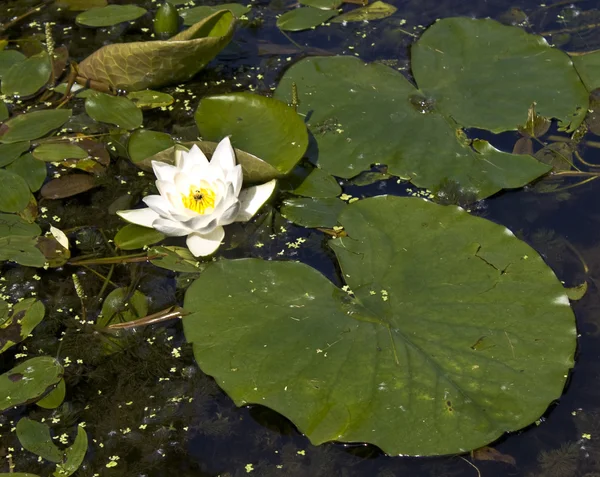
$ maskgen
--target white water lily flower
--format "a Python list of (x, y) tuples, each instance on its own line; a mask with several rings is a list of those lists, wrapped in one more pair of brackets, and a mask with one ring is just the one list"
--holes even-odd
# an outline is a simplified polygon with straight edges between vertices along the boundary
[(195, 256), (208, 256), (216, 251), (224, 237), (223, 226), (236, 222), (249, 220), (272, 194), (276, 184), (276, 179), (258, 186), (242, 189), (242, 165), (236, 165), (235, 155), (228, 136), (217, 145), (210, 162), (195, 144), (189, 152), (177, 151), (175, 165), (170, 165), (156, 160), (151, 163), (157, 179), (156, 184), (160, 194), (146, 196), (143, 200), (148, 208), (118, 211), (117, 214), (129, 222), (139, 225), (153, 228), (168, 236), (187, 236), (187, 246)]

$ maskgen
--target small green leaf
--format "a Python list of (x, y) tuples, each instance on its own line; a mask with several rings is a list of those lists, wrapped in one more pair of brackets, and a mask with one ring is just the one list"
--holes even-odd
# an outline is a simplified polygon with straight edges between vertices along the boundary
[(196, 259), (187, 248), (171, 246), (163, 246), (159, 247), (153, 247), (148, 250), (148, 257), (159, 255), (163, 255), (159, 258), (154, 258), (149, 261), (158, 267), (174, 271), (191, 273), (200, 272), (199, 262)]
[(123, 22), (135, 20), (146, 13), (146, 9), (133, 5), (108, 5), (108, 6), (90, 9), (76, 16), (76, 22), (81, 25), (92, 27), (103, 27), (112, 26)]
[(22, 177), (26, 182), (32, 192), (39, 190), (45, 181), (47, 175), (46, 164), (43, 162), (36, 159), (31, 153), (28, 153), (23, 155), (18, 159), (10, 164), (6, 169)]
[(581, 284), (570, 288), (565, 288), (566, 293), (570, 301), (577, 301), (583, 298), (587, 292), (588, 288), (588, 283), (586, 281)]
[(31, 194), (27, 182), (19, 175), (13, 172), (8, 171), (4, 169), (0, 169), (0, 189), (2, 192), (0, 195), (0, 211), (7, 212), (19, 212), (25, 208), (29, 202)]
[(88, 157), (89, 153), (77, 145), (62, 142), (60, 143), (50, 143), (42, 144), (35, 148), (32, 153), (35, 158), (41, 161), (48, 162), (60, 162), (69, 159), (84, 159)]
[(33, 95), (46, 85), (50, 79), (52, 68), (51, 60), (47, 52), (44, 51), (36, 55), (32, 56), (24, 61), (15, 64), (3, 75), (1, 85), (2, 94), (7, 95), (13, 95), (21, 97), (25, 97)]
[(192, 25), (203, 20), (218, 11), (229, 10), (236, 18), (240, 18), (251, 10), (251, 8), (245, 5), (234, 3), (227, 3), (214, 6), (200, 6), (180, 11), (180, 15), (184, 20), (184, 25)]
[(285, 31), (301, 31), (316, 27), (322, 24), (333, 17), (337, 15), (337, 11), (331, 10), (324, 10), (319, 8), (307, 7), (300, 7), (285, 13), (278, 18), (276, 24), (279, 29)]
[(381, 1), (376, 1), (365, 6), (347, 12), (331, 20), (336, 23), (347, 22), (356, 22), (371, 21), (385, 18), (391, 16), (397, 11), (397, 7)]
[(97, 328), (103, 328), (109, 325), (119, 323), (131, 321), (146, 316), (148, 311), (148, 298), (136, 289), (132, 294), (129, 289), (123, 287), (113, 290), (106, 298), (103, 304), (101, 313), (97, 321)]
[(30, 141), (25, 141), (23, 142), (19, 142), (8, 144), (0, 144), (0, 167), (6, 166), (16, 160), (19, 156), (30, 148)]
[(2, 122), (9, 118), (9, 112), (5, 102), (0, 100), (0, 122)]
[(18, 51), (14, 50), (4, 50), (0, 52), (0, 79), (2, 79), (5, 73), (14, 65), (18, 63), (24, 62), (27, 58), (25, 55)]
[(36, 326), (43, 320), (45, 313), (45, 308), (41, 301), (31, 298), (27, 298), (15, 304), (9, 312), (6, 319), (0, 319), (2, 325), (0, 328), (0, 353), (2, 353), (11, 347), (27, 338)]
[(40, 400), (36, 402), (36, 405), (42, 408), (47, 409), (55, 409), (59, 407), (63, 402), (66, 394), (66, 385), (64, 379), (61, 379), (56, 387)]
[(114, 239), (115, 245), (122, 250), (133, 250), (142, 248), (146, 246), (154, 244), (164, 239), (165, 235), (152, 228), (145, 227), (133, 224), (128, 224), (121, 228), (115, 236)]
[(107, 0), (58, 0), (57, 2), (58, 6), (65, 7), (65, 6), (71, 11), (84, 11), (93, 8), (105, 7), (107, 4)]
[(300, 0), (299, 3), (303, 5), (325, 10), (333, 10), (338, 8), (342, 5), (342, 0)]
[(88, 115), (93, 119), (100, 122), (111, 123), (128, 130), (139, 128), (143, 122), (143, 115), (141, 110), (130, 100), (125, 97), (119, 96), (114, 96), (99, 92), (95, 92), (87, 97), (85, 103), (85, 108)]
[(322, 198), (318, 199), (312, 198), (292, 198), (284, 200), (281, 209), (281, 214), (287, 219), (299, 225), (306, 227), (325, 227), (330, 228), (338, 224), (338, 216), (345, 207), (346, 203), (340, 199), (334, 198)]
[(12, 143), (37, 139), (62, 126), (71, 116), (71, 110), (56, 109), (58, 110), (49, 110), (35, 111), (20, 115), (9, 120), (3, 124), (8, 128), (0, 137), (0, 143)]
[(206, 140), (218, 142), (224, 137), (230, 135), (233, 146), (256, 156), (273, 166), (282, 174), (288, 174), (303, 156), (308, 144), (308, 135), (303, 119), (290, 107), (281, 101), (249, 93), (233, 93), (206, 97), (200, 101), (195, 117), (201, 136)]
[(171, 147), (174, 146), (174, 142), (170, 134), (145, 129), (141, 129), (132, 133), (129, 139), (127, 147), (129, 156), (133, 163), (137, 163)]
[(73, 445), (66, 449), (64, 453), (66, 459), (64, 463), (58, 463), (56, 470), (53, 474), (54, 477), (67, 477), (75, 473), (82, 463), (88, 448), (88, 439), (86, 431), (81, 424), (78, 426), (77, 435), (73, 444)]
[(46, 260), (43, 254), (37, 247), (37, 238), (27, 238), (23, 236), (5, 236), (0, 238), (0, 261), (13, 261), (25, 266), (38, 267), (44, 266)]
[(15, 406), (36, 401), (52, 390), (58, 382), (62, 379), (63, 373), (63, 368), (57, 360), (49, 356), (39, 356), (23, 362), (0, 376), (0, 412)]
[(63, 457), (63, 453), (53, 442), (48, 425), (23, 416), (18, 422), (16, 426), (16, 433), (20, 443), (27, 450), (51, 462), (58, 463), (62, 461)]

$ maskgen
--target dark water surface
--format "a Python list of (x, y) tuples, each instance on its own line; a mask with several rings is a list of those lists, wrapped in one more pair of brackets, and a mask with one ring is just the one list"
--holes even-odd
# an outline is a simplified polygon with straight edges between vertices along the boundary
[[(70, 280), (74, 267), (47, 272), (37, 281), (34, 270), (6, 266), (1, 270), (12, 297), (25, 296), (33, 290), (45, 301), (48, 317), (16, 353), (35, 353), (39, 350), (72, 362), (66, 369), (67, 401), (59, 410), (19, 409), (0, 417), (0, 452), (11, 454), (17, 471), (51, 475), (54, 466), (39, 463), (34, 455), (21, 450), (11, 429), (21, 415), (49, 422), (56, 436), (71, 432), (77, 422), (85, 421), (91, 445), (84, 464), (75, 476), (232, 476), (463, 477), (534, 476), (551, 477), (600, 476), (600, 306), (597, 282), (600, 278), (600, 181), (593, 181), (558, 193), (535, 193), (531, 188), (500, 194), (472, 207), (472, 212), (508, 227), (538, 250), (568, 287), (588, 281), (589, 291), (581, 301), (573, 303), (580, 333), (577, 361), (563, 398), (550, 408), (539, 424), (503, 438), (492, 446), (510, 462), (473, 460), (469, 455), (434, 458), (387, 457), (373, 446), (329, 444), (314, 447), (286, 419), (263, 407), (236, 408), (228, 397), (195, 366), (190, 346), (185, 344), (180, 322), (159, 325), (128, 334), (129, 347), (105, 358), (99, 354), (104, 339), (72, 318), (82, 308)], [(277, 14), (288, 10), (292, 2), (254, 0), (250, 24), (238, 29), (230, 46), (188, 85), (196, 95), (189, 110), (145, 114), (147, 128), (167, 131), (182, 139), (194, 139), (197, 134), (192, 115), (201, 96), (216, 92), (243, 91), (251, 87), (266, 95), (288, 65), (317, 48), (336, 54), (358, 54), (364, 61), (390, 60), (400, 67), (409, 65), (408, 48), (421, 30), (439, 18), (461, 15), (477, 18), (520, 19), (518, 8), (528, 15), (530, 32), (560, 30), (581, 21), (585, 24), (600, 23), (596, 1), (548, 2), (546, 8), (535, 1), (473, 0), (391, 0), (398, 10), (391, 18), (372, 22), (330, 26), (288, 35), (309, 52), (299, 50), (274, 25)], [(89, 225), (77, 235), (80, 251), (101, 251), (107, 248), (100, 229), (110, 237), (122, 223), (105, 210), (115, 199), (134, 188), (133, 196), (141, 195), (152, 178), (137, 178), (137, 171), (123, 160), (113, 166), (114, 176), (128, 181), (128, 186), (112, 181), (102, 190), (58, 204), (41, 204), (62, 217), (61, 228)], [(103, 29), (86, 29), (74, 26), (74, 15), (49, 9), (34, 16), (11, 35), (16, 38), (43, 30), (43, 21), (56, 21), (56, 42), (68, 44), (71, 56), (79, 61), (103, 44), (144, 38), (143, 28), (151, 28), (151, 16), (132, 25)], [(305, 261), (339, 284), (334, 262), (323, 235), (290, 224), (277, 216), (260, 249), (251, 245), (265, 238), (264, 228), (248, 239), (249, 245), (225, 252), (225, 257), (272, 256), (298, 237), (307, 237), (306, 247), (286, 251), (284, 258)], [(141, 264), (130, 268), (118, 267), (111, 279), (124, 287), (133, 283), (151, 298), (151, 312), (182, 300), (186, 277), (176, 277), (151, 265)], [(566, 51), (582, 51), (600, 48), (599, 28), (554, 37)], [(393, 179), (362, 187), (344, 183), (344, 192), (358, 197), (386, 194), (407, 195), (407, 186)], [(80, 277), (88, 295), (89, 310), (102, 282), (85, 271)], [(507, 134), (490, 138), (497, 147), (510, 151), (517, 135)], [(583, 155), (588, 162), (600, 162), (599, 150), (584, 146)], [(3, 371), (14, 364), (14, 352), (0, 355)], [(1, 2), (22, 9), (33, 2)], [(152, 10), (156, 6), (150, 2), (136, 2)], [(80, 99), (73, 107), (81, 112), (84, 103)], [(398, 429), (397, 433), (410, 433), (412, 429)], [(273, 43), (286, 49), (273, 51)], [(105, 466), (116, 459), (116, 467)], [(599, 140), (590, 134), (584, 139)], [(8, 461), (0, 470), (8, 471)]]

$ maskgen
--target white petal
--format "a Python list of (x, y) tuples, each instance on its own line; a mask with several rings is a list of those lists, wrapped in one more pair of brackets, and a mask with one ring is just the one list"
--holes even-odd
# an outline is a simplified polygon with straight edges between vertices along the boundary
[(206, 234), (212, 232), (217, 225), (217, 218), (211, 214), (206, 215), (200, 215), (191, 219), (184, 223), (185, 226), (197, 233)]
[(242, 186), (243, 180), (243, 174), (241, 165), (237, 165), (235, 168), (227, 172), (226, 181), (227, 183), (231, 183), (234, 187), (234, 193), (236, 197), (239, 195)]
[(50, 226), (50, 231), (52, 235), (60, 245), (64, 248), (68, 250), (69, 248), (69, 242), (68, 238), (65, 233), (61, 230), (51, 225)]
[(234, 168), (236, 164), (235, 154), (230, 141), (229, 137), (225, 137), (220, 141), (215, 150), (211, 159), (211, 164), (216, 162), (219, 166), (223, 170), (227, 171)]
[(188, 172), (194, 167), (198, 167), (202, 170), (206, 168), (209, 164), (208, 160), (204, 154), (197, 145), (194, 144), (188, 153), (183, 155), (181, 163), (182, 165), (181, 169), (186, 172)]
[(187, 236), (186, 244), (194, 256), (206, 256), (215, 252), (220, 245), (224, 237), (224, 231), (223, 227), (218, 227), (208, 234), (203, 234), (193, 233)]
[(182, 169), (183, 167), (183, 159), (187, 154), (189, 151), (188, 149), (180, 145), (176, 145), (175, 148), (175, 165), (178, 169)]
[(172, 208), (170, 203), (165, 198), (160, 195), (150, 195), (143, 198), (143, 202), (155, 212), (161, 216), (165, 218), (171, 218), (170, 209)]
[(234, 221), (247, 221), (255, 215), (260, 208), (271, 196), (277, 184), (276, 178), (266, 183), (258, 186), (250, 187), (241, 191), (238, 199), (241, 203), (241, 207), (238, 215)]
[(168, 236), (182, 236), (187, 235), (193, 231), (183, 224), (183, 223), (175, 221), (162, 218), (159, 218), (154, 221), (152, 226), (157, 230), (162, 233)]
[(167, 192), (169, 192), (173, 194), (177, 193), (177, 189), (172, 181), (168, 181), (156, 180), (155, 184), (160, 194), (161, 195), (166, 198), (167, 196)]
[(172, 182), (176, 173), (178, 170), (175, 166), (167, 164), (163, 162), (157, 161), (152, 161), (152, 167), (155, 175), (158, 180)]
[(179, 171), (181, 172), (176, 173), (174, 177), (174, 182), (177, 192), (178, 193), (186, 196), (189, 194), (191, 185), (195, 185), (192, 176), (189, 171), (185, 172)]
[(160, 217), (156, 212), (149, 208), (141, 208), (143, 209), (123, 210), (116, 212), (120, 217), (129, 222), (135, 224), (146, 227), (151, 228), (153, 227), (153, 222)]
[(222, 213), (218, 221), (219, 225), (226, 225), (230, 224), (235, 221), (239, 213), (241, 204), (237, 201)]

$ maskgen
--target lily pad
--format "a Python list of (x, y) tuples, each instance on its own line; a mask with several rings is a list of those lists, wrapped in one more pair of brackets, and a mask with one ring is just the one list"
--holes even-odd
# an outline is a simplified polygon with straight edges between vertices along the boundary
[(193, 345), (196, 362), (240, 405), (255, 403), (267, 406), (289, 418), (314, 444), (330, 441), (373, 443), (390, 455), (430, 455), (462, 453), (484, 446), (507, 432), (519, 430), (537, 420), (562, 393), (573, 358), (576, 342), (575, 320), (562, 284), (535, 251), (502, 226), (466, 213), (461, 207), (437, 205), (420, 199), (381, 196), (349, 204), (339, 218), (348, 236), (330, 241), (346, 284), (341, 290), (313, 268), (301, 263), (244, 259), (213, 262), (187, 290), (183, 307), (191, 313), (182, 321), (186, 338)]
[(161, 246), (148, 249), (148, 258), (160, 255), (160, 257), (150, 259), (151, 263), (161, 268), (179, 272), (194, 273), (200, 272), (199, 262), (197, 260), (191, 253), (188, 248), (171, 246)]
[(13, 214), (4, 214), (0, 213), (0, 237), (11, 236), (20, 236), (33, 237), (41, 234), (41, 228), (36, 224), (27, 222), (18, 216)]
[(251, 8), (245, 5), (236, 3), (228, 3), (224, 4), (211, 6), (204, 5), (180, 11), (179, 15), (184, 19), (184, 25), (192, 25), (197, 22), (201, 21), (213, 14), (219, 11), (227, 10), (231, 12), (236, 18), (240, 18), (251, 10)]
[(122, 250), (133, 250), (142, 248), (146, 246), (154, 244), (164, 239), (165, 235), (152, 228), (139, 226), (134, 224), (128, 224), (121, 228), (115, 236), (114, 241), (116, 246)]
[(24, 62), (27, 58), (24, 54), (18, 51), (14, 50), (4, 50), (0, 52), (0, 79), (2, 79), (5, 73), (14, 65), (18, 63)]
[(347, 12), (333, 19), (332, 22), (338, 23), (345, 22), (356, 22), (371, 21), (385, 18), (391, 16), (397, 11), (397, 7), (381, 1), (376, 1), (365, 6)]
[(58, 5), (62, 7), (66, 7), (72, 11), (83, 11), (88, 10), (92, 8), (96, 8), (105, 7), (107, 4), (107, 0), (58, 0)]
[(112, 324), (131, 321), (147, 315), (148, 309), (148, 300), (146, 296), (140, 292), (136, 290), (132, 293), (126, 288), (122, 287), (114, 290), (107, 296), (103, 304), (101, 314), (98, 318), (97, 323), (97, 327), (102, 328)]
[(28, 184), (21, 176), (13, 172), (8, 171), (5, 169), (0, 169), (0, 189), (2, 192), (0, 195), (0, 211), (5, 212), (19, 212), (25, 208), (29, 202), (31, 194)]
[(127, 98), (131, 100), (138, 108), (145, 109), (150, 109), (169, 106), (174, 102), (174, 98), (169, 94), (157, 91), (146, 89), (148, 90), (134, 91), (127, 94)]
[(316, 27), (322, 24), (333, 17), (337, 15), (337, 11), (333, 10), (324, 10), (319, 8), (307, 7), (300, 7), (285, 13), (278, 18), (276, 24), (278, 28), (284, 31), (301, 31)]
[(129, 156), (132, 161), (137, 164), (139, 162), (174, 146), (174, 142), (170, 134), (145, 129), (141, 129), (134, 132), (130, 137), (127, 146)]
[(255, 155), (270, 164), (283, 175), (289, 173), (303, 156), (308, 144), (308, 134), (303, 120), (290, 106), (278, 100), (248, 93), (233, 93), (206, 97), (201, 100), (194, 116), (201, 135), (205, 140), (219, 142), (224, 136), (230, 136), (232, 144), (237, 148)]
[(59, 362), (55, 359), (49, 356), (40, 356), (28, 360), (14, 367), (14, 368), (0, 376), (0, 412), (15, 406), (35, 401), (39, 399), (52, 390), (57, 383), (62, 379), (63, 369)]
[[(313, 57), (302, 60), (287, 70), (276, 91), (276, 98), (289, 101), (292, 81), (296, 83), (299, 97), (299, 112), (310, 116), (308, 126), (318, 144), (309, 154), (320, 167), (334, 176), (350, 178), (370, 168), (373, 163), (386, 164), (390, 174), (410, 179), (416, 186), (436, 190), (449, 180), (455, 182), (478, 198), (484, 198), (504, 188), (520, 187), (549, 171), (548, 167), (525, 155), (513, 155), (499, 151), (484, 141), (471, 142), (456, 132), (460, 126), (454, 123), (453, 111), (445, 109), (445, 102), (432, 100), (421, 93), (397, 71), (382, 64), (365, 64), (356, 57)], [(531, 101), (523, 104), (523, 115), (514, 125), (525, 122)], [(486, 98), (486, 104), (497, 104), (493, 96)], [(478, 90), (485, 97), (488, 88), (482, 85)]]
[(47, 424), (24, 417), (18, 421), (16, 428), (16, 433), (20, 443), (27, 450), (51, 462), (57, 463), (62, 461), (63, 453), (54, 443), (50, 433), (50, 429)]
[(321, 198), (336, 197), (341, 194), (342, 190), (336, 179), (332, 176), (319, 168), (314, 168), (293, 190), (294, 194), (308, 197)]
[(0, 353), (2, 353), (11, 347), (27, 338), (33, 329), (43, 320), (45, 313), (45, 308), (41, 301), (31, 298), (27, 298), (15, 304), (5, 317), (0, 316), (0, 322), (2, 323), (0, 327)]
[(1, 85), (2, 94), (24, 97), (33, 95), (46, 85), (50, 79), (52, 70), (52, 65), (48, 52), (44, 51), (36, 55), (32, 56), (24, 61), (15, 64), (3, 75)]
[(99, 92), (94, 92), (86, 98), (85, 107), (87, 114), (93, 119), (100, 122), (110, 123), (129, 130), (139, 128), (143, 123), (143, 113), (133, 102), (125, 97), (119, 96), (115, 96)]
[(345, 207), (346, 203), (340, 199), (334, 198), (293, 198), (284, 200), (281, 209), (281, 214), (287, 219), (299, 225), (306, 227), (325, 227), (329, 228), (338, 225), (338, 216)]
[(342, 0), (301, 0), (298, 2), (302, 5), (309, 6), (315, 8), (327, 10), (331, 10), (339, 8), (343, 4)]
[(63, 402), (66, 394), (66, 385), (64, 379), (61, 379), (56, 387), (45, 396), (41, 399), (36, 402), (36, 405), (42, 408), (47, 409), (55, 409), (59, 407)]
[(35, 148), (32, 153), (35, 158), (41, 161), (48, 162), (60, 162), (69, 159), (83, 159), (88, 157), (88, 152), (77, 145), (63, 142), (61, 143), (52, 143), (42, 144)]
[(600, 50), (583, 54), (572, 54), (571, 59), (582, 81), (589, 92), (600, 87)]
[(45, 257), (41, 251), (37, 248), (37, 239), (16, 235), (0, 237), (0, 261), (12, 261), (20, 264), (24, 266), (41, 267), (45, 265), (46, 261)]
[(4, 123), (6, 130), (0, 137), (0, 143), (12, 143), (37, 139), (62, 126), (71, 116), (71, 110), (61, 110), (49, 110), (35, 111), (20, 115), (9, 120)]
[(429, 100), (436, 102), (436, 108), (453, 118), (460, 126), (486, 129), (496, 132), (513, 130), (526, 119), (528, 109), (532, 103), (536, 103), (536, 111), (544, 117), (558, 119), (560, 127), (572, 132), (583, 122), (588, 104), (588, 94), (567, 54), (549, 45), (543, 37), (527, 33), (521, 28), (503, 25), (491, 19), (449, 18), (438, 22), (424, 32), (411, 49), (412, 69), (415, 80), (419, 88)]
[(195, 75), (227, 45), (233, 36), (235, 20), (233, 15), (227, 11), (220, 11), (166, 41), (135, 42), (106, 45), (90, 55), (79, 64), (79, 75), (85, 78), (91, 79), (128, 91), (156, 88), (169, 84), (185, 82)]
[(11, 163), (19, 157), (25, 151), (29, 150), (30, 146), (30, 141), (25, 141), (23, 142), (19, 142), (8, 144), (0, 144), (0, 167), (6, 166)]
[(80, 14), (76, 18), (76, 22), (81, 25), (93, 27), (103, 27), (112, 26), (123, 22), (136, 20), (147, 12), (144, 8), (134, 5), (109, 5), (104, 7), (92, 8)]
[(23, 155), (13, 162), (7, 167), (7, 170), (19, 175), (24, 179), (32, 192), (34, 192), (40, 189), (45, 180), (47, 175), (46, 164), (43, 162), (36, 159), (31, 153), (28, 153)]

